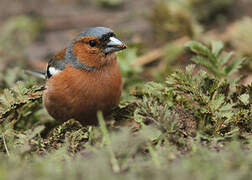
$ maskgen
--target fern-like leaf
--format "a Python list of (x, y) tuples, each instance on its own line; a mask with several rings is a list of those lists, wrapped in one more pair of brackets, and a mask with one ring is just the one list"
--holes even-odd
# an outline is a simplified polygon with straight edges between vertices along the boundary
[[(204, 67), (207, 69), (220, 79), (225, 78), (229, 78), (229, 76), (240, 69), (242, 64), (244, 61), (244, 59), (239, 60), (235, 59), (230, 59), (232, 58), (234, 54), (232, 52), (228, 53), (222, 52), (224, 47), (223, 43), (219, 42), (212, 42), (211, 44), (211, 48), (209, 48), (201, 43), (196, 42), (194, 41), (190, 41), (185, 44), (186, 47), (189, 47), (192, 52), (196, 53), (196, 57), (195, 55), (192, 59), (192, 61), (199, 65)], [(232, 61), (229, 64), (228, 61)]]

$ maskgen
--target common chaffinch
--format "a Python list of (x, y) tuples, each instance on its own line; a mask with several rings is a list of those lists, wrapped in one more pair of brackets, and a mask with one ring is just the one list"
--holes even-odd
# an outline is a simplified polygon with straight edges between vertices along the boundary
[(63, 122), (72, 118), (77, 120), (84, 125), (91, 125), (97, 123), (96, 115), (98, 110), (101, 110), (105, 116), (109, 114), (112, 108), (118, 105), (121, 94), (122, 86), (122, 80), (120, 70), (118, 65), (116, 52), (125, 49), (126, 45), (117, 38), (115, 34), (111, 29), (104, 27), (93, 27), (81, 32), (70, 44), (70, 46), (62, 50), (53, 57), (48, 63), (46, 71), (46, 88), (43, 94), (43, 103), (49, 114), (57, 120)]

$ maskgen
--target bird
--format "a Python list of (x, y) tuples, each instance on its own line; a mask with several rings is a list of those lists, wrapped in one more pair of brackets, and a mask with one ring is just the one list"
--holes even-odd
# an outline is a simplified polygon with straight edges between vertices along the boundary
[(44, 76), (46, 80), (45, 89), (42, 97), (44, 106), (49, 114), (58, 121), (64, 122), (70, 119), (74, 119), (78, 121), (84, 126), (97, 124), (97, 112), (102, 110), (104, 117), (110, 114), (112, 109), (118, 105), (119, 103), (122, 90), (122, 79), (120, 69), (117, 60), (117, 52), (126, 48), (125, 43), (118, 39), (114, 31), (106, 27), (92, 27), (83, 31), (72, 40), (69, 46), (60, 51), (53, 56), (48, 63), (45, 72), (38, 72), (32, 73), (40, 76)]

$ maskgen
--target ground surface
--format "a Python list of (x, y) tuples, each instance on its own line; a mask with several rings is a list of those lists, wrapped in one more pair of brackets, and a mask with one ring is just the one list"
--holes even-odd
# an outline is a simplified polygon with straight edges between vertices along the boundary
[[(51, 0), (39, 1), (29, 0), (17, 1), (1, 0), (0, 5), (0, 171), (0, 179), (145, 179), (251, 179), (252, 157), (252, 48), (252, 0), (214, 0), (210, 1), (200, 0), (145, 0), (141, 1), (127, 0)], [(117, 54), (124, 82), (122, 97), (119, 107), (114, 110), (110, 118), (105, 121), (99, 113), (99, 127), (83, 127), (77, 121), (71, 120), (61, 124), (50, 117), (42, 106), (43, 80), (37, 79), (24, 73), (22, 69), (44, 69), (47, 61), (57, 51), (67, 46), (76, 34), (89, 26), (109, 26), (128, 44), (127, 50)]]

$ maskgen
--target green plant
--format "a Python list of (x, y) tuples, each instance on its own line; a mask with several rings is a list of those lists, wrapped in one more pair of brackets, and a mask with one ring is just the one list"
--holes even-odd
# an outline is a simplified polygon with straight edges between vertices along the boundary
[[(33, 115), (33, 113), (41, 107), (40, 105), (42, 97), (42, 90), (45, 88), (42, 86), (34, 86), (32, 82), (29, 82), (25, 83), (21, 81), (20, 81), (16, 83), (16, 86), (11, 89), (5, 89), (0, 97), (0, 116), (1, 124), (3, 125), (6, 123), (12, 122), (12, 125), (14, 125), (18, 127), (26, 129), (30, 127), (34, 122), (32, 121), (36, 120)], [(26, 119), (26, 121), (23, 120)], [(30, 121), (27, 120), (30, 119)]]
[[(18, 82), (12, 89), (5, 89), (1, 95), (0, 125), (0, 150), (1, 154), (0, 169), (0, 179), (15, 179), (21, 177), (28, 179), (70, 179), (74, 178), (97, 179), (170, 179), (226, 179), (234, 176), (238, 179), (248, 179), (251, 175), (249, 168), (251, 167), (252, 97), (252, 85), (241, 85), (229, 77), (238, 71), (241, 65), (236, 59), (230, 59), (231, 54), (223, 52), (223, 44), (214, 41), (210, 47), (196, 42), (189, 42), (185, 45), (195, 53), (192, 58), (198, 66), (202, 66), (205, 70), (200, 69), (195, 65), (188, 65), (185, 71), (181, 70), (176, 71), (167, 77), (165, 82), (148, 82), (134, 90), (134, 98), (124, 97), (124, 102), (114, 111), (110, 121), (106, 122), (102, 114), (98, 112), (99, 127), (83, 127), (78, 121), (70, 120), (55, 127), (56, 122), (48, 126), (48, 116), (45, 120), (43, 115), (39, 114), (43, 87), (35, 86), (33, 82)], [(139, 70), (131, 69), (129, 65), (131, 60), (137, 56), (135, 51), (130, 49), (128, 56), (120, 54), (120, 58), (126, 58), (121, 72), (129, 82), (138, 76)], [(134, 87), (138, 83), (132, 83), (130, 87)]]
[(122, 0), (96, 0), (97, 4), (103, 7), (112, 8), (118, 8), (120, 5), (121, 7), (124, 1)]
[[(235, 131), (236, 128), (239, 128), (238, 124), (244, 127), (251, 123), (251, 86), (245, 87), (238, 86), (239, 79), (232, 78), (232, 74), (240, 69), (243, 60), (235, 59), (231, 59), (234, 53), (228, 53), (222, 52), (223, 44), (219, 42), (213, 42), (211, 47), (208, 47), (200, 43), (191, 41), (185, 44), (197, 55), (193, 56), (192, 60), (197, 64), (203, 67), (212, 73), (212, 75), (202, 70), (196, 72), (195, 65), (191, 65), (187, 66), (186, 71), (178, 71), (167, 77), (165, 84), (157, 83), (147, 83), (137, 95), (141, 94), (148, 99), (143, 98), (141, 102), (140, 109), (145, 108), (145, 110), (141, 110), (141, 114), (144, 113), (147, 118), (151, 117), (155, 119), (155, 121), (160, 122), (157, 117), (161, 117), (161, 111), (156, 109), (159, 102), (163, 106), (168, 106), (168, 111), (176, 111), (177, 105), (181, 106), (186, 110), (193, 114), (192, 122), (196, 123), (196, 127), (206, 133), (212, 136), (217, 135), (225, 135)], [(152, 102), (153, 108), (150, 104), (147, 106), (143, 104), (146, 100), (151, 102), (153, 97), (157, 98), (156, 103)], [(177, 113), (181, 120), (183, 112), (181, 111)], [(156, 111), (157, 115), (149, 114)], [(232, 89), (236, 86), (236, 90)]]
[(206, 23), (217, 22), (221, 20), (226, 17), (228, 13), (230, 13), (231, 8), (233, 7), (236, 1), (234, 0), (210, 0), (212, 1), (204, 0), (189, 0), (188, 2), (192, 9), (197, 19), (201, 22)]
[(223, 48), (224, 46), (222, 42), (212, 42), (210, 49), (206, 46), (200, 43), (194, 41), (186, 42), (186, 46), (190, 48), (190, 50), (197, 54), (192, 59), (192, 61), (204, 67), (211, 72), (219, 79), (224, 79), (231, 78), (233, 73), (238, 71), (241, 67), (241, 66), (245, 59), (235, 59), (233, 58), (234, 54), (233, 52), (228, 52), (230, 53), (223, 52)]
[(152, 11), (152, 13), (149, 19), (151, 20), (153, 30), (157, 38), (161, 40), (168, 40), (179, 37), (183, 36), (187, 36), (193, 38), (199, 35), (202, 29), (200, 25), (196, 22), (189, 7), (186, 2), (187, 1), (181, 0), (177, 1), (173, 0), (169, 1), (165, 0), (161, 0), (155, 5)]
[(137, 59), (138, 56), (137, 51), (137, 50), (138, 49), (129, 47), (125, 50), (118, 53), (118, 61), (123, 79), (124, 85), (122, 95), (122, 97), (128, 97), (128, 91), (132, 89), (135, 85), (144, 83), (143, 82), (143, 79), (139, 77), (139, 74), (143, 71), (142, 67), (132, 67), (131, 64), (133, 62)]
[(0, 46), (0, 51), (3, 52), (7, 52), (12, 54), (10, 55), (13, 55), (20, 52), (21, 51), (29, 44), (35, 39), (41, 30), (42, 26), (42, 24), (41, 20), (37, 19), (33, 19), (27, 16), (24, 16), (20, 15), (22, 16), (17, 16), (9, 18), (3, 25), (1, 29)]

